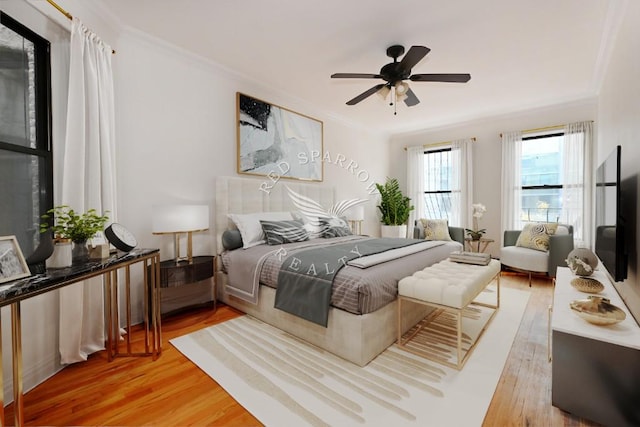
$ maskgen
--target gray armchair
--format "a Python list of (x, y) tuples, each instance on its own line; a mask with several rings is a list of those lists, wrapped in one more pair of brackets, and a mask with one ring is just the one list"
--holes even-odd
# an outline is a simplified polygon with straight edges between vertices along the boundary
[(515, 246), (520, 234), (520, 230), (506, 230), (504, 233), (504, 245), (501, 249), (501, 254), (500, 258), (501, 264), (517, 271), (525, 272), (529, 274), (529, 286), (531, 286), (531, 273), (544, 273), (551, 277), (556, 277), (557, 266), (566, 266), (565, 260), (574, 247), (573, 240), (573, 226), (560, 224), (556, 233), (550, 236), (549, 243), (549, 251), (543, 251)]
[[(448, 226), (449, 234), (452, 240), (459, 242), (464, 249), (465, 240), (464, 239), (464, 229), (460, 227), (456, 227)], [(414, 221), (414, 228), (413, 237), (416, 239), (425, 239), (424, 228), (418, 225), (418, 221)]]

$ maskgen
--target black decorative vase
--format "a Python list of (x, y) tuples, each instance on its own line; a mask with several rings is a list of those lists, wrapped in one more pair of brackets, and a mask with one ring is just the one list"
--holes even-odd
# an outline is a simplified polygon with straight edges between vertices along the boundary
[(73, 264), (79, 264), (87, 262), (89, 259), (89, 251), (87, 245), (87, 239), (82, 241), (74, 241), (73, 243), (72, 256), (72, 260)]

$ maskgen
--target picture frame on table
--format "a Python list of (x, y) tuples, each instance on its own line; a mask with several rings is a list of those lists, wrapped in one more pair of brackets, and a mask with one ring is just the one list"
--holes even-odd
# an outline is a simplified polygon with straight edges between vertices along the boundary
[(266, 176), (273, 180), (281, 178), (311, 181), (323, 181), (323, 122), (313, 118), (241, 93), (237, 91), (236, 104), (237, 147), (237, 173), (244, 174)]
[(9, 236), (0, 236), (0, 283), (3, 283), (30, 276), (31, 274), (15, 235)]

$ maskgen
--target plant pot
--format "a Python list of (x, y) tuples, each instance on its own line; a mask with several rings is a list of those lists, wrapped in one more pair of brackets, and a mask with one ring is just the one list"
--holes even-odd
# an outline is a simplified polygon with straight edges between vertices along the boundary
[(396, 238), (406, 238), (407, 232), (407, 225), (381, 225), (381, 237)]
[(46, 268), (61, 268), (70, 267), (72, 264), (72, 242), (68, 239), (61, 239), (54, 242), (52, 255), (46, 260)]
[(80, 264), (89, 261), (89, 251), (87, 245), (87, 240), (82, 240), (84, 241), (73, 242), (72, 259), (73, 264)]

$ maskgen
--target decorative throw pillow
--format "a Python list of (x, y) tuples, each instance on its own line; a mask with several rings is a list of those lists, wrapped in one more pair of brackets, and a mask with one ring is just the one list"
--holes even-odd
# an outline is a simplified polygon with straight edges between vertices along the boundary
[(304, 222), (304, 227), (308, 233), (310, 239), (320, 238), (322, 235), (322, 229), (320, 225), (320, 217), (308, 217), (304, 215), (299, 211), (292, 211), (292, 215), (293, 219), (300, 220)]
[(227, 250), (232, 250), (244, 247), (240, 231), (233, 229), (234, 230), (228, 229), (230, 230), (225, 230), (222, 236), (222, 242), (223, 248)]
[(260, 222), (265, 235), (267, 244), (270, 245), (278, 245), (286, 243), (305, 241), (309, 239), (309, 235), (304, 226), (303, 220), (267, 221), (261, 220)]
[(351, 229), (348, 225), (347, 221), (343, 218), (331, 217), (333, 218), (320, 218), (320, 222), (322, 230), (322, 238), (330, 238), (347, 236), (352, 235)]
[(448, 220), (444, 219), (421, 219), (420, 221), (424, 229), (425, 240), (453, 241), (452, 240), (449, 234), (448, 224)]
[(557, 223), (528, 223), (523, 228), (516, 242), (516, 246), (528, 248), (546, 252), (549, 248), (549, 239), (551, 234), (552, 236), (556, 232), (558, 225)]
[(247, 249), (247, 248), (266, 243), (265, 242), (265, 237), (259, 220), (292, 220), (293, 218), (290, 212), (257, 212), (259, 213), (243, 214), (228, 214), (228, 216), (233, 222), (241, 233), (243, 244), (243, 248)]

